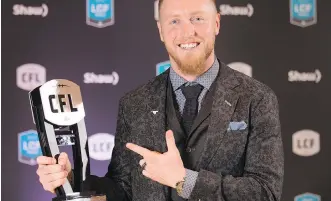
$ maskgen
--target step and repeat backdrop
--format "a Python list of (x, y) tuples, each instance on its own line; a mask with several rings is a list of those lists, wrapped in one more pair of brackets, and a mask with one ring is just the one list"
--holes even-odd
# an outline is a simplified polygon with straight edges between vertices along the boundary
[[(41, 152), (35, 125), (33, 123), (28, 94), (30, 90), (52, 79), (68, 79), (79, 85), (81, 90), (86, 114), (85, 120), (88, 136), (92, 175), (103, 176), (106, 172), (114, 144), (118, 103), (121, 96), (166, 70), (170, 66), (167, 53), (159, 37), (156, 22), (158, 16), (157, 1), (150, 0), (12, 0), (2, 1), (2, 136), (2, 199), (10, 201), (41, 201), (50, 200), (54, 195), (43, 190), (36, 174), (37, 167), (35, 159)], [(221, 29), (216, 41), (216, 55), (232, 68), (248, 75), (268, 85), (275, 91), (279, 100), (285, 156), (285, 176), (282, 201), (331, 201), (331, 195), (331, 93), (331, 1), (323, 0), (282, 0), (278, 1), (264, 0), (217, 0), (217, 7), (221, 14)], [(62, 149), (70, 153), (69, 147)]]

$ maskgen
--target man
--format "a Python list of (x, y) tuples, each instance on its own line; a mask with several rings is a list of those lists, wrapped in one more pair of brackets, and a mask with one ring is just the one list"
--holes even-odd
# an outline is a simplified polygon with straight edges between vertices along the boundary
[[(280, 201), (283, 179), (283, 151), (277, 99), (273, 91), (263, 84), (241, 73), (234, 71), (224, 64), (215, 56), (214, 47), (215, 39), (220, 27), (220, 18), (213, 0), (161, 0), (159, 5), (160, 17), (157, 23), (161, 39), (164, 43), (170, 58), (171, 68), (148, 83), (122, 97), (120, 101), (114, 150), (107, 174), (103, 177), (89, 176), (84, 184), (86, 189), (108, 194), (110, 200), (159, 201), (173, 200), (244, 201)], [(61, 154), (59, 164), (55, 164), (55, 159), (43, 157), (38, 158), (39, 167), (37, 171), (43, 186), (46, 190), (54, 192), (54, 188), (62, 184), (70, 172), (71, 166), (66, 154)]]

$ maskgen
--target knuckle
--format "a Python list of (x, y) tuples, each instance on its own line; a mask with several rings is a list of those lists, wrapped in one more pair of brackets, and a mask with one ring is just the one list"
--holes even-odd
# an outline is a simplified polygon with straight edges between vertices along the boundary
[(67, 152), (62, 152), (60, 155), (61, 159), (67, 159), (68, 157), (69, 156), (65, 153)]
[(62, 173), (61, 171), (61, 179), (62, 179), (66, 178), (67, 174), (64, 170)]
[(45, 166), (40, 173), (44, 174), (48, 174), (51, 173), (51, 166)]
[(46, 191), (49, 191), (49, 189), (48, 185), (43, 185), (43, 189)]
[(61, 171), (60, 170), (60, 165), (50, 165), (52, 166), (48, 166), (48, 167), (47, 170), (48, 168), (48, 173), (53, 173)]
[(58, 181), (57, 179), (56, 186), (56, 187), (64, 184), (65, 179), (59, 179)]
[(51, 188), (52, 190), (59, 186), (58, 183), (58, 181), (54, 181), (53, 183), (52, 181)]
[(56, 164), (58, 165), (53, 166), (52, 170), (53, 168), (53, 172), (57, 172), (61, 171), (62, 167), (63, 166)]

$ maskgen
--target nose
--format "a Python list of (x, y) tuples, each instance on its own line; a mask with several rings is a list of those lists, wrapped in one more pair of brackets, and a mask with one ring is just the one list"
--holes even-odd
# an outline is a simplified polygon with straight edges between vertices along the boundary
[(194, 36), (195, 34), (195, 26), (190, 22), (184, 22), (186, 23), (182, 23), (181, 31), (182, 35), (184, 38)]

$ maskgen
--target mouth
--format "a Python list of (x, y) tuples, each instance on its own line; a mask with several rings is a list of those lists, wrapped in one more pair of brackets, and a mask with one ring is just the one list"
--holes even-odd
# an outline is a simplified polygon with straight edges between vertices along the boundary
[(178, 47), (179, 47), (184, 50), (191, 50), (198, 47), (200, 44), (200, 42), (193, 42), (189, 43), (183, 43), (178, 45)]

